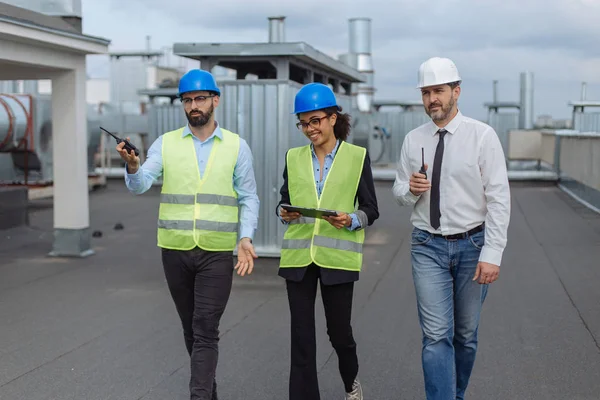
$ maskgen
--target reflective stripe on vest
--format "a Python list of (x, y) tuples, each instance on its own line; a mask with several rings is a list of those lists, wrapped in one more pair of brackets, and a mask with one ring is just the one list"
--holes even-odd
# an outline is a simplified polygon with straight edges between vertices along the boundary
[[(326, 179), (321, 197), (318, 198), (313, 174), (311, 146), (289, 149), (287, 157), (288, 183), (291, 204), (304, 207), (325, 208), (350, 213), (356, 210), (355, 199), (366, 153), (366, 149), (342, 141), (339, 146), (332, 165)], [(288, 224), (282, 244), (280, 268), (301, 267), (314, 263), (322, 267), (355, 271), (360, 271), (362, 264), (362, 257), (364, 238), (364, 230), (350, 231), (346, 228), (338, 229), (332, 226), (326, 220), (302, 217)]]
[(182, 137), (183, 128), (163, 134), (162, 154), (163, 158), (163, 184), (160, 199), (158, 226), (158, 245), (166, 249), (188, 250), (197, 246), (208, 251), (229, 251), (234, 249), (237, 242), (238, 222), (238, 199), (233, 187), (233, 174), (239, 150), (239, 136), (222, 128), (223, 138), (214, 137), (211, 151), (203, 177), (200, 176), (193, 138), (189, 135)]

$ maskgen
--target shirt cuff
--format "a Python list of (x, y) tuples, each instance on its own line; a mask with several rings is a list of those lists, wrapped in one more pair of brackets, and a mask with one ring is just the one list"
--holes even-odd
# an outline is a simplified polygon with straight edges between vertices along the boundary
[(351, 213), (353, 214), (349, 214), (352, 220), (351, 226), (350, 227), (346, 227), (348, 230), (353, 231), (360, 227), (360, 223), (355, 213)]
[(240, 240), (245, 237), (250, 238), (252, 241), (253, 239), (254, 233), (254, 229), (253, 229), (250, 227), (246, 227), (242, 226), (240, 230), (240, 237), (239, 235)]
[(409, 198), (415, 201), (416, 202), (420, 197), (421, 196), (414, 195), (410, 190), (409, 188), (407, 195), (408, 197)]
[(141, 168), (137, 168), (139, 169), (134, 173), (129, 173), (128, 166), (127, 162), (126, 164), (125, 162), (125, 172), (127, 176), (133, 180), (138, 179), (139, 179), (140, 175), (141, 175), (140, 172)]
[(479, 261), (489, 263), (500, 267), (503, 254), (503, 250), (498, 250), (484, 245), (480, 253)]
[(288, 222), (281, 218), (280, 214), (281, 206), (280, 204), (277, 209), (277, 215), (282, 223), (284, 224), (288, 224)]

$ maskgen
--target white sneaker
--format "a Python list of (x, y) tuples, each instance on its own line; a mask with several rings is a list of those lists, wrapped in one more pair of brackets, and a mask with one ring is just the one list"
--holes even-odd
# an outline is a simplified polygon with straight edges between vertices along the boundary
[(346, 393), (345, 398), (347, 400), (363, 400), (363, 394), (361, 385), (358, 379), (355, 379), (352, 389), (353, 389), (350, 393)]

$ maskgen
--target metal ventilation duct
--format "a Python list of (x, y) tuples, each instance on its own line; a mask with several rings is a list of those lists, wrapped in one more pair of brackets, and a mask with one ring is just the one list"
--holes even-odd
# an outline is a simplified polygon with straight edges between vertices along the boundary
[(285, 25), (284, 21), (286, 17), (284, 16), (276, 16), (272, 17), (268, 17), (269, 23), (269, 43), (276, 43), (285, 42)]
[(521, 106), (520, 108), (519, 123), (520, 129), (533, 129), (533, 116), (534, 110), (533, 106), (534, 102), (534, 95), (533, 72), (522, 72), (520, 81), (521, 85), (520, 92), (520, 102)]
[(370, 112), (372, 109), (375, 90), (374, 85), (374, 74), (371, 51), (371, 18), (353, 18), (349, 20), (349, 54), (347, 62), (365, 76), (367, 82), (356, 84), (357, 104), (358, 109), (362, 112)]

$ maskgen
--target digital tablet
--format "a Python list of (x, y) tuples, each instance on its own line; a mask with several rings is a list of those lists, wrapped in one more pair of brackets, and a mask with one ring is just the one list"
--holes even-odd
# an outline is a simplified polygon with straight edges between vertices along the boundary
[(317, 218), (321, 218), (324, 216), (337, 216), (337, 212), (333, 210), (324, 209), (316, 208), (310, 208), (293, 206), (285, 204), (280, 205), (287, 211), (290, 212), (297, 212), (304, 216), (308, 217)]

